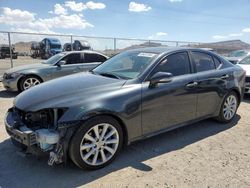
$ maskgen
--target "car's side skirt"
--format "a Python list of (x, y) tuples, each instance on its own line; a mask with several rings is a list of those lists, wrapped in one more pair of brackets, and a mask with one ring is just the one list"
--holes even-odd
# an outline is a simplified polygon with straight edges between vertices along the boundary
[(171, 127), (166, 128), (150, 133), (149, 133), (145, 135), (143, 135), (139, 137), (134, 138), (134, 139), (129, 141), (128, 144), (128, 145), (134, 142), (145, 139), (158, 135), (164, 133), (180, 128), (186, 126), (196, 123), (200, 121), (215, 117), (214, 115), (207, 115), (209, 116), (204, 116), (200, 118), (183, 123), (171, 126)]

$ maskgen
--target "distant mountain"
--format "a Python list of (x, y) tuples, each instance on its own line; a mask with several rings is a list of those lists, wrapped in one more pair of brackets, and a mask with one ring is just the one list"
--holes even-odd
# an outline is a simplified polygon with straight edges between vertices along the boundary
[[(187, 45), (190, 47), (205, 48), (211, 48), (216, 52), (220, 54), (225, 55), (233, 51), (237, 50), (246, 49), (250, 49), (250, 44), (247, 43), (240, 40), (228, 40), (230, 41), (225, 41), (210, 43), (204, 43), (191, 45)], [(167, 47), (167, 45), (162, 45), (162, 43), (155, 42), (149, 41), (151, 42), (146, 42), (139, 44), (132, 45), (121, 49), (117, 49), (115, 53), (113, 49), (108, 49), (104, 50), (104, 53), (106, 53), (110, 55), (112, 55), (122, 51), (136, 48), (151, 47), (159, 46), (163, 47)], [(14, 44), (16, 53), (17, 52), (25, 52), (29, 54), (30, 54), (30, 50), (31, 44), (33, 41), (29, 42), (19, 42)], [(186, 45), (182, 46), (185, 47), (185, 46)]]
[(26, 53), (30, 54), (30, 49), (32, 42), (33, 41), (29, 42), (19, 42), (14, 44), (15, 48), (15, 51), (21, 53)]
[(246, 49), (250, 49), (250, 44), (247, 43), (240, 40), (228, 40), (230, 41), (225, 41), (210, 43), (202, 43), (204, 44), (195, 45), (192, 47), (205, 48), (211, 48), (216, 52), (220, 54), (227, 54), (233, 51), (238, 50)]

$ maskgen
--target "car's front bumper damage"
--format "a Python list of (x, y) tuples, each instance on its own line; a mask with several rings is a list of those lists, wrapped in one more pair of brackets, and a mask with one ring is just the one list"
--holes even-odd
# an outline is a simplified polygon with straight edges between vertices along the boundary
[(6, 74), (7, 76), (6, 72), (3, 76), (2, 83), (5, 89), (9, 91), (16, 92), (14, 91), (18, 91), (18, 82), (21, 77), (21, 75), (17, 77), (13, 78), (6, 78)]
[(23, 146), (22, 148), (24, 153), (30, 153), (38, 155), (41, 154), (45, 154), (49, 155), (48, 164), (50, 165), (62, 163), (67, 163), (67, 154), (70, 140), (79, 122), (72, 122), (66, 126), (48, 126), (48, 128), (36, 126), (35, 128), (31, 128), (25, 124), (17, 113), (14, 108), (8, 109), (5, 119), (5, 127), (7, 132), (13, 140)]

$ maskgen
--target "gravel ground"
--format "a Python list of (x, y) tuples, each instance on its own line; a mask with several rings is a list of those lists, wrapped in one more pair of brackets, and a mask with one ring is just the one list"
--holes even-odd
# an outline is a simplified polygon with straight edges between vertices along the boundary
[(4, 115), (6, 111), (12, 104), (13, 99), (16, 94), (5, 92), (0, 84), (0, 172), (0, 188), (22, 187), (26, 188), (31, 187), (78, 187), (82, 186), (91, 187), (190, 187), (233, 187), (250, 187), (250, 96), (245, 98), (238, 111), (238, 115), (232, 123), (223, 125), (211, 120), (204, 121), (142, 141), (133, 144), (125, 148), (114, 162), (107, 167), (96, 171), (84, 171), (77, 168), (71, 163), (66, 166), (62, 165), (51, 167), (47, 166), (47, 159), (38, 159), (33, 156), (22, 156), (18, 153), (16, 148), (12, 145), (4, 129)]

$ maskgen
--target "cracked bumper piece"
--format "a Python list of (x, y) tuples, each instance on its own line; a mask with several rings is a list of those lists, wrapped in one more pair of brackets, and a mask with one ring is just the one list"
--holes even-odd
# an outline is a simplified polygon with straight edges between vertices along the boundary
[(10, 136), (12, 138), (19, 143), (20, 143), (28, 147), (27, 148), (26, 153), (30, 153), (27, 151), (38, 151), (44, 153), (48, 153), (49, 157), (48, 164), (51, 165), (60, 163), (65, 162), (66, 164), (67, 159), (67, 155), (64, 155), (67, 153), (69, 141), (74, 132), (76, 125), (80, 122), (66, 122), (58, 124), (57, 128), (53, 127), (53, 129), (49, 129), (44, 127), (36, 128), (30, 128), (34, 125), (26, 125), (20, 118), (15, 109), (11, 108), (7, 113), (5, 119), (5, 127), (7, 132)]
[[(21, 143), (29, 147), (35, 144), (37, 144), (36, 137), (36, 133), (24, 125), (19, 126), (21, 125), (16, 121), (14, 120), (13, 116), (13, 112), (9, 111), (6, 115), (5, 122), (5, 127), (7, 132), (12, 138)], [(15, 128), (18, 127), (20, 128)]]

